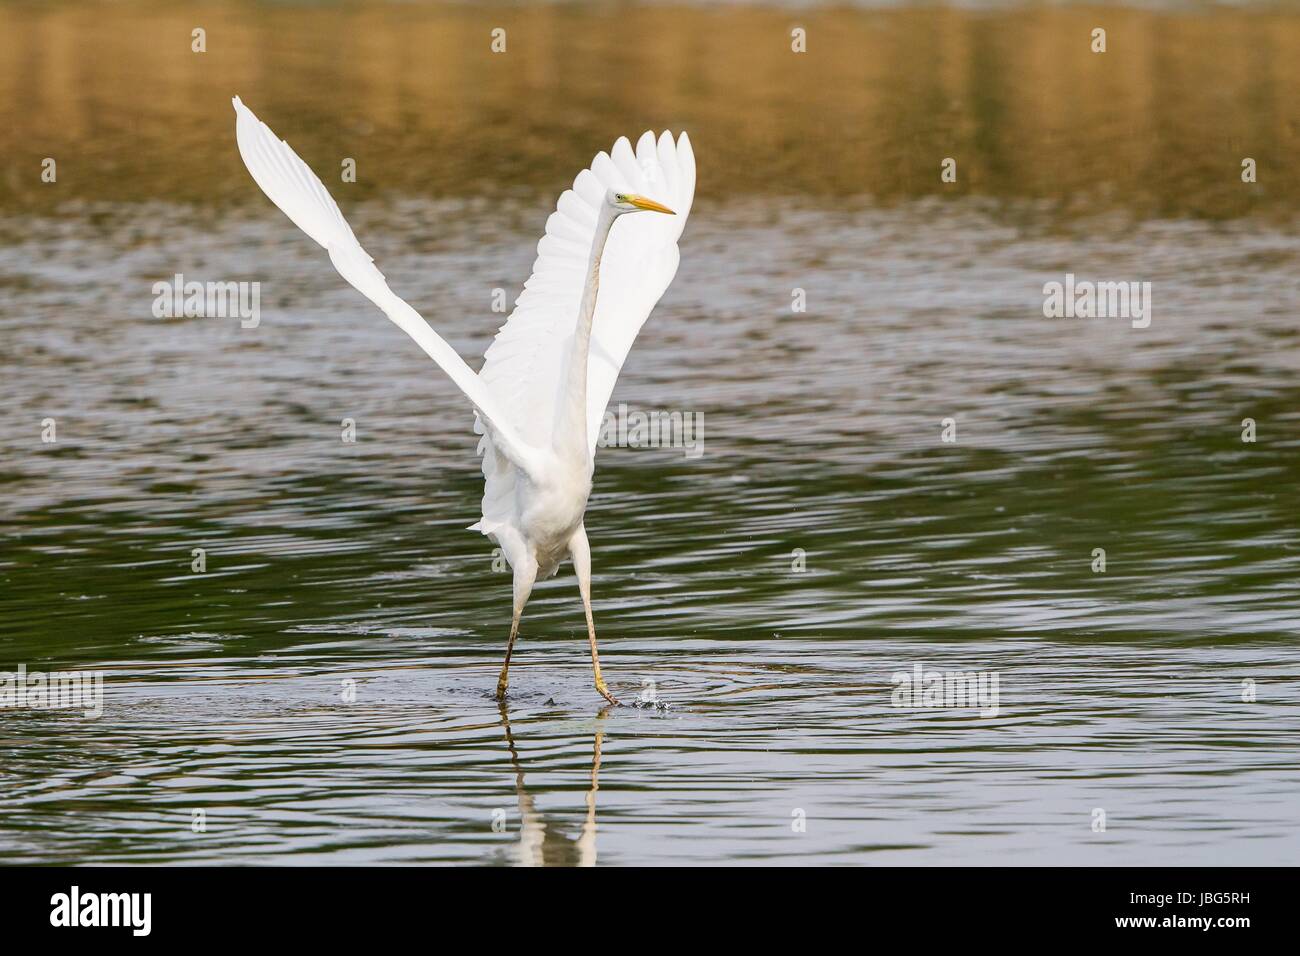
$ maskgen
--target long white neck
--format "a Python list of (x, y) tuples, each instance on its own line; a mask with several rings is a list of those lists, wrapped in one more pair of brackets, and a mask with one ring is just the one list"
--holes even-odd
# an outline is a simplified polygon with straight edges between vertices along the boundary
[(587, 391), (590, 342), (599, 285), (599, 278), (602, 254), (616, 215), (615, 210), (607, 203), (602, 203), (593, 240), (585, 286), (581, 301), (553, 433), (553, 447), (558, 455), (586, 464), (589, 460)]

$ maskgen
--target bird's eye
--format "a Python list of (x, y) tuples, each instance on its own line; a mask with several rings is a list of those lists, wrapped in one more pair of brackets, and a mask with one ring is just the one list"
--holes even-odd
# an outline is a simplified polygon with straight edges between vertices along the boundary
[(625, 194), (616, 194), (614, 199), (618, 202), (622, 203), (627, 201)]

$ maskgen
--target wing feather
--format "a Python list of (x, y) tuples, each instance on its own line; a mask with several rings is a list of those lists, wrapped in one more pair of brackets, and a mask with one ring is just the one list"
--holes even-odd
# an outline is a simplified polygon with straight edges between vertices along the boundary
[(237, 116), (236, 138), (241, 157), (257, 185), (300, 229), (329, 252), (330, 259), (343, 278), (380, 308), (430, 356), (465, 394), (482, 420), (486, 420), (497, 444), (509, 461), (528, 472), (539, 466), (537, 453), (519, 438), (506, 413), (483, 382), (446, 341), (442, 339), (414, 309), (390, 290), (384, 277), (357, 240), (338, 207), (316, 175), (294, 151), (236, 97), (232, 100)]
[[(602, 419), (618, 375), (640, 329), (675, 275), (679, 260), (677, 244), (693, 203), (695, 177), (693, 152), (685, 132), (675, 141), (667, 131), (657, 138), (649, 130), (638, 139), (635, 151), (626, 137), (617, 140), (609, 153), (601, 151), (560, 197), (539, 246), (532, 272), (509, 318), (489, 348), (480, 375), (515, 429), (539, 446), (550, 446), (567, 353), (574, 331), (599, 209), (608, 188), (641, 193), (676, 210), (676, 217), (642, 214), (621, 217), (612, 230), (603, 256), (588, 371), (588, 438), (593, 455)], [(482, 521), (474, 527), (489, 533), (510, 521), (516, 479), (510, 466), (492, 454), (490, 442), (480, 442), (486, 483)]]
[(639, 192), (644, 189), (644, 179), (628, 140), (626, 137), (620, 137), (616, 142), (611, 152), (612, 158), (624, 179), (632, 189)]

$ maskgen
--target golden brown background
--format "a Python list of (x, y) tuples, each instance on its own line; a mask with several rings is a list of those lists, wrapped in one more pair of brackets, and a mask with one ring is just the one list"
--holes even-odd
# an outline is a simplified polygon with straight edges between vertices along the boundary
[[(886, 200), (939, 193), (939, 162), (956, 157), (960, 181), (943, 193), (1045, 201), (1051, 208), (1215, 217), (1261, 212), (1289, 218), (1295, 208), (1296, 104), (1300, 102), (1300, 14), (1277, 9), (1144, 11), (1107, 7), (1025, 8), (985, 12), (942, 8), (789, 10), (742, 7), (407, 5), (374, 2), (297, 6), (228, 2), (188, 6), (148, 2), (21, 4), (0, 6), (0, 206), (39, 209), (66, 199), (247, 200), (251, 194), (234, 150), (229, 96), (238, 93), (313, 164), (358, 159), (357, 196), (387, 190), (420, 195), (469, 195), (529, 186), (550, 194), (573, 173), (575, 160), (611, 138), (610, 116), (624, 117), (623, 128), (686, 127), (710, 161), (699, 185), (703, 196), (792, 193), (834, 200), (858, 197)], [(61, 164), (57, 198), (39, 187), (39, 164), (48, 155)], [(1260, 163), (1257, 188), (1242, 188), (1239, 164), (1248, 155)], [(808, 53), (790, 53), (790, 29), (808, 30)], [(491, 53), (489, 31), (507, 29), (508, 53)], [(1108, 53), (1089, 51), (1094, 26), (1108, 30)], [(191, 53), (191, 29), (207, 30), (207, 53)]]

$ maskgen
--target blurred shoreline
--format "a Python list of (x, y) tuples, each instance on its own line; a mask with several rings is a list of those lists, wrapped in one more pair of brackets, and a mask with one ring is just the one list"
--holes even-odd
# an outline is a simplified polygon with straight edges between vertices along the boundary
[[(426, 6), (384, 3), (290, 6), (218, 1), (195, 8), (153, 3), (0, 6), (0, 212), (53, 213), (70, 202), (165, 201), (225, 205), (255, 200), (235, 151), (229, 98), (238, 92), (330, 182), (344, 157), (357, 160), (357, 182), (343, 187), (349, 200), (378, 196), (550, 198), (597, 149), (649, 127), (688, 128), (702, 157), (702, 200), (789, 196), (835, 205), (972, 197), (1037, 206), (1064, 218), (1093, 216), (1294, 219), (1299, 195), (1289, 167), (1300, 143), (1293, 105), (1300, 100), (1300, 11), (1193, 7), (1179, 12), (1107, 7), (780, 9), (746, 6)], [(1090, 52), (1090, 32), (1097, 24), (1107, 29), (1107, 53)], [(790, 52), (790, 29), (807, 29), (808, 53)], [(489, 33), (496, 26), (506, 29), (507, 52), (492, 54)], [(957, 159), (957, 183), (940, 183), (940, 163)], [(58, 183), (40, 182), (45, 157), (58, 161)], [(1258, 183), (1240, 181), (1244, 157), (1257, 161)], [(191, 52), (191, 30), (206, 29), (206, 53)]]

